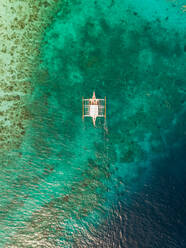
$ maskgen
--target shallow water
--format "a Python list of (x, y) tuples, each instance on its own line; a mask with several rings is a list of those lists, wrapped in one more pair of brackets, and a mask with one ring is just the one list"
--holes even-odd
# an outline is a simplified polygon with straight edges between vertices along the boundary
[[(103, 2), (72, 1), (64, 3), (53, 19), (52, 23), (46, 28), (41, 42), (39, 57), (41, 62), (33, 73), (32, 80), (33, 92), (26, 100), (26, 108), (31, 117), (19, 148), (10, 150), (1, 157), (2, 162), (0, 180), (1, 193), (0, 238), (1, 247), (148, 247), (185, 247), (185, 211), (183, 207), (185, 203), (185, 131), (185, 35), (186, 18), (181, 9), (182, 3), (152, 1), (150, 7), (148, 2), (141, 3), (128, 1), (123, 2), (119, 1)], [(86, 119), (83, 123), (81, 117), (81, 96), (90, 97), (95, 89), (97, 98), (107, 96), (107, 133), (102, 119), (98, 120), (95, 129), (90, 119)]]

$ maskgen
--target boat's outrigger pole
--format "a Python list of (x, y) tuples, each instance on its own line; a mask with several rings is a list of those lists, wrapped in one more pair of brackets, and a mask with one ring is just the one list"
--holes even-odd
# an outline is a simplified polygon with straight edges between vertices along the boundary
[(105, 114), (104, 115), (106, 121), (106, 95), (105, 97), (105, 112), (104, 110)]
[(82, 120), (84, 120), (84, 97), (82, 97)]

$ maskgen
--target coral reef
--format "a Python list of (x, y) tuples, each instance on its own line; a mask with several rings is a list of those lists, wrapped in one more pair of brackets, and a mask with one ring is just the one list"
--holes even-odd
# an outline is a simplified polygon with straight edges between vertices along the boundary
[(52, 0), (44, 0), (40, 1), (28, 0), (24, 1), (14, 0), (15, 1), (9, 0), (5, 1), (1, 0), (0, 17), (0, 83), (0, 147), (1, 151), (18, 148), (25, 131), (26, 120), (31, 118), (25, 106), (33, 87), (31, 80), (33, 74), (37, 69), (38, 63), (39, 45), (46, 27), (50, 24), (53, 16), (59, 7), (58, 1)]

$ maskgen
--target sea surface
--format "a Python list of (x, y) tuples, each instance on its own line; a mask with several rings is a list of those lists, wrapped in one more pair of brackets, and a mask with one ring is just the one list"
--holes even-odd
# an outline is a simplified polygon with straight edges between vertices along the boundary
[[(4, 65), (0, 71), (1, 80), (0, 87), (0, 172), (0, 248), (108, 248), (186, 248), (186, 57), (186, 15), (184, 1), (158, 0), (145, 1), (117, 0), (62, 0), (9, 1), (5, 3), (2, 3), (1, 16), (3, 23), (0, 27), (4, 41), (0, 53), (0, 63)], [(107, 122), (98, 117), (95, 128), (88, 117), (82, 122), (82, 97), (91, 98), (94, 90), (98, 98), (107, 97)], [(9, 18), (7, 12), (16, 18), (7, 25)]]

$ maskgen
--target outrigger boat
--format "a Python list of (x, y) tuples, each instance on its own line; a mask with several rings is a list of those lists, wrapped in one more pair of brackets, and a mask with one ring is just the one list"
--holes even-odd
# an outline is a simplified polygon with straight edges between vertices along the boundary
[(84, 117), (91, 117), (93, 121), (93, 125), (95, 126), (96, 122), (96, 118), (99, 117), (104, 117), (106, 121), (106, 95), (104, 99), (97, 99), (95, 95), (95, 91), (94, 90), (92, 98), (88, 99), (84, 99), (84, 97), (82, 97), (82, 118), (84, 121)]

